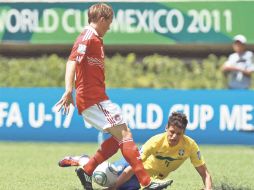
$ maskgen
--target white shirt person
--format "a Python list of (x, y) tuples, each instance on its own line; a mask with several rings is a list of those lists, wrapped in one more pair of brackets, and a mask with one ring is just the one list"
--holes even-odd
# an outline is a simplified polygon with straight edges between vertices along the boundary
[(230, 55), (227, 60), (224, 64), (222, 69), (228, 76), (228, 88), (231, 89), (246, 89), (250, 88), (251, 82), (251, 73), (254, 72), (254, 68), (253, 59), (254, 59), (253, 54), (251, 51), (247, 51), (246, 48), (246, 38), (242, 35), (238, 35), (234, 37), (234, 39), (233, 48), (235, 52)]

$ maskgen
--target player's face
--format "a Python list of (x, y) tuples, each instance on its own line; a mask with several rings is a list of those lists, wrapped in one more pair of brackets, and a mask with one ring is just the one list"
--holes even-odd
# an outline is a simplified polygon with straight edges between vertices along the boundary
[(102, 38), (105, 34), (110, 28), (110, 26), (112, 22), (113, 18), (112, 17), (108, 19), (106, 19), (102, 17), (100, 21), (100, 35)]
[(168, 141), (171, 146), (176, 146), (178, 144), (184, 133), (184, 129), (178, 128), (180, 127), (173, 126), (169, 126), (167, 129), (167, 133)]

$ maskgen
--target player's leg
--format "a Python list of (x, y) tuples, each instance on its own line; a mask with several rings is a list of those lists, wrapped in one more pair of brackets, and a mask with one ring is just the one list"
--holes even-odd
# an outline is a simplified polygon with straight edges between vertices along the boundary
[(91, 157), (87, 163), (83, 166), (76, 169), (76, 173), (85, 189), (90, 190), (92, 190), (92, 176), (93, 172), (98, 165), (102, 163), (116, 153), (118, 149), (118, 143), (115, 138), (111, 137), (110, 138), (104, 141), (101, 145), (100, 149), (98, 149), (94, 156)]
[(107, 131), (117, 138), (119, 141), (119, 146), (121, 150), (123, 156), (126, 160), (131, 166), (133, 171), (137, 177), (139, 181), (142, 186), (146, 186), (150, 184), (150, 177), (143, 167), (143, 163), (142, 163), (138, 149), (136, 145), (133, 140), (132, 135), (129, 129), (126, 125), (127, 124), (120, 124), (122, 125), (115, 126), (111, 128), (108, 128)]
[[(92, 156), (88, 162), (84, 167), (80, 168), (77, 169), (76, 172), (83, 186), (87, 189), (92, 189), (92, 186), (91, 181), (92, 177), (91, 177), (93, 172), (97, 166), (109, 158), (113, 155), (118, 151), (119, 147), (117, 139), (111, 136), (111, 137), (105, 140), (97, 151), (94, 156)], [(117, 110), (116, 106), (114, 105), (109, 101), (105, 101), (101, 103), (104, 105), (98, 104), (94, 105), (82, 112), (82, 114), (86, 122), (88, 122), (94, 127), (102, 131), (105, 131), (105, 129), (114, 126), (117, 122), (110, 116), (109, 112), (115, 112), (115, 110)], [(105, 105), (108, 109), (109, 110), (104, 109)]]
[(107, 139), (102, 143), (100, 147), (97, 151), (94, 156), (92, 156), (88, 163), (84, 166), (84, 170), (88, 175), (92, 175), (93, 172), (98, 165), (102, 163), (106, 160), (108, 159), (117, 152), (119, 148), (118, 143), (118, 142), (112, 135), (111, 137)]

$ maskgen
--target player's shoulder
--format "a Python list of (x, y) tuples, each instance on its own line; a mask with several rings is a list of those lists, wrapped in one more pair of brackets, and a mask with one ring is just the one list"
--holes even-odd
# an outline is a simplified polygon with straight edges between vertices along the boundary
[(193, 145), (197, 144), (195, 140), (192, 138), (186, 135), (183, 136), (183, 141), (184, 141), (186, 145), (193, 146)]
[(167, 134), (165, 133), (161, 133), (156, 135), (155, 135), (150, 138), (145, 144), (155, 148), (158, 147), (159, 147), (166, 143), (167, 145)]
[(166, 133), (161, 133), (156, 135), (155, 135), (150, 138), (151, 140), (156, 141), (160, 141), (164, 139), (166, 135)]
[(94, 29), (90, 26), (85, 27), (84, 29), (77, 38), (76, 41), (76, 42), (81, 43), (89, 44), (87, 43), (92, 42), (94, 43), (97, 42), (97, 43), (101, 43), (100, 38), (95, 30), (96, 29)]
[(86, 26), (83, 32), (83, 40), (86, 41), (84, 40), (89, 40), (101, 42), (101, 40), (97, 32), (94, 28), (90, 26)]

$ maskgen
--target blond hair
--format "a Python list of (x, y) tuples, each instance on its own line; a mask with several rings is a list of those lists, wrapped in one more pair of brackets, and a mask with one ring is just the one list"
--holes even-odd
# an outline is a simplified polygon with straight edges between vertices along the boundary
[(96, 22), (94, 23), (98, 22), (98, 20), (102, 17), (106, 19), (108, 19), (112, 18), (114, 13), (112, 7), (104, 3), (97, 3), (99, 4), (95, 4), (90, 7), (88, 11), (88, 23), (90, 24), (92, 22)]

